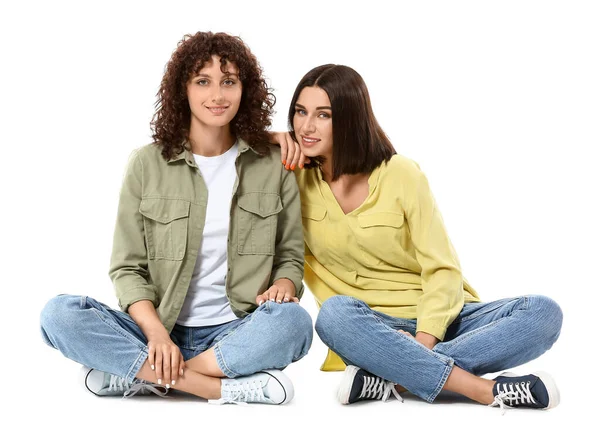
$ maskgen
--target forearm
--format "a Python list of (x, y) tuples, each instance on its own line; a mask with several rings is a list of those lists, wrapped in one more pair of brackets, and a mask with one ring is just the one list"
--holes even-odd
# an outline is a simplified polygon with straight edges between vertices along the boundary
[(169, 334), (163, 325), (152, 302), (148, 300), (142, 300), (132, 304), (129, 308), (129, 314), (143, 332), (148, 341), (150, 341), (156, 338), (164, 335), (168, 336)]

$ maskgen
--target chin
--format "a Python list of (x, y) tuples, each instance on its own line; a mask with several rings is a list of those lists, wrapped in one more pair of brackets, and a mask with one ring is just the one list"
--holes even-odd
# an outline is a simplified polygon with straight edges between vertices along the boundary
[(213, 127), (223, 127), (228, 125), (231, 121), (231, 119), (209, 119), (207, 120), (203, 120), (203, 123), (208, 126)]
[(311, 158), (318, 157), (324, 155), (317, 149), (312, 148), (308, 149), (305, 149), (302, 147), (301, 146), (301, 150), (303, 154), (307, 157)]

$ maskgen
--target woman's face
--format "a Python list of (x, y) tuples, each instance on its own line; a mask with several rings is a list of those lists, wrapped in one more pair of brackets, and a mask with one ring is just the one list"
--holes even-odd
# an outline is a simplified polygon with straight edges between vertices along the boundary
[(304, 155), (308, 157), (313, 157), (322, 156), (331, 160), (333, 153), (333, 143), (332, 112), (330, 100), (326, 92), (320, 88), (315, 86), (313, 87), (305, 87), (300, 93), (295, 105), (295, 113), (293, 119), (293, 126), (296, 138)]
[(219, 56), (212, 56), (211, 60), (205, 64), (198, 74), (191, 78), (187, 84), (187, 95), (192, 117), (192, 124), (197, 123), (206, 127), (222, 127), (228, 125), (235, 116), (239, 108), (242, 95), (242, 84), (238, 75), (239, 71), (235, 63), (227, 62), (225, 73), (221, 71), (221, 65)]

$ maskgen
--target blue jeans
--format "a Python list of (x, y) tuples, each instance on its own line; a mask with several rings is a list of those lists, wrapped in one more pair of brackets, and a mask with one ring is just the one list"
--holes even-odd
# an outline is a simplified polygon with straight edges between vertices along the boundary
[(402, 386), (415, 395), (432, 403), (443, 387), (454, 365), (476, 375), (496, 372), (522, 364), (538, 357), (551, 347), (559, 335), (562, 323), (562, 311), (554, 301), (544, 296), (529, 296), (500, 300), (488, 303), (468, 303), (449, 327), (444, 340), (430, 350), (413, 339), (397, 332), (398, 328), (416, 335), (416, 320), (397, 318), (373, 310), (363, 301), (347, 296), (334, 296), (324, 302), (318, 315), (315, 327), (318, 334), (325, 344), (342, 358), (346, 364), (360, 367), (378, 376)]
[[(296, 303), (279, 304), (269, 301), (260, 306), (249, 316), (219, 325), (204, 327), (187, 327), (176, 325), (169, 336), (180, 349), (185, 361), (209, 349), (213, 347), (221, 371), (229, 378), (247, 375), (268, 369), (281, 369), (306, 355), (312, 342), (312, 321), (310, 315)], [(87, 296), (59, 295), (48, 302), (41, 314), (42, 337), (47, 344), (59, 350), (68, 358), (87, 366), (125, 378), (132, 383), (148, 356), (147, 340), (142, 331), (128, 314), (113, 309)]]

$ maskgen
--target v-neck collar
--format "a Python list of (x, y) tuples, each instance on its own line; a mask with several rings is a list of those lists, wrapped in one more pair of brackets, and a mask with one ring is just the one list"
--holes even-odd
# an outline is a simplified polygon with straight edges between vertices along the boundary
[(336, 211), (344, 217), (350, 217), (359, 214), (369, 201), (378, 183), (381, 166), (385, 164), (383, 161), (382, 164), (375, 168), (368, 177), (369, 193), (363, 202), (355, 209), (347, 213), (344, 212), (337, 199), (333, 193), (329, 184), (325, 181), (320, 167), (316, 168), (317, 176), (321, 193), (326, 200), (326, 202), (332, 202)]

